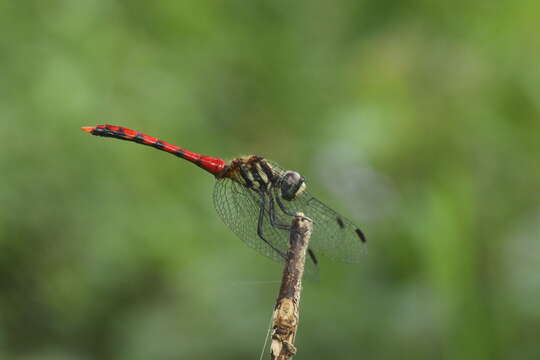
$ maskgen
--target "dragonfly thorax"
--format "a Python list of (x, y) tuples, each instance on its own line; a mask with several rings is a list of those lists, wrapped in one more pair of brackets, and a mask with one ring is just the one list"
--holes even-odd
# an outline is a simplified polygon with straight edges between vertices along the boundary
[(276, 181), (278, 177), (273, 168), (268, 162), (267, 160), (259, 156), (250, 156), (235, 159), (233, 160), (224, 176), (229, 178), (239, 183), (248, 188), (258, 191), (268, 191)]
[(233, 160), (224, 176), (229, 178), (257, 192), (266, 192), (274, 188), (284, 200), (291, 201), (299, 197), (304, 191), (306, 186), (304, 177), (295, 171), (285, 171), (272, 164), (262, 157), (258, 156), (250, 156), (239, 158)]

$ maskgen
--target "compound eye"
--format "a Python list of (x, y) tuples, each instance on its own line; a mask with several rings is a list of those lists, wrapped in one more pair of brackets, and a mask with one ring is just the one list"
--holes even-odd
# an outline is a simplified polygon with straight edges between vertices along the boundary
[(292, 171), (287, 171), (284, 175), (281, 182), (281, 192), (283, 199), (290, 201), (294, 199), (302, 192), (305, 187), (304, 179), (298, 172)]

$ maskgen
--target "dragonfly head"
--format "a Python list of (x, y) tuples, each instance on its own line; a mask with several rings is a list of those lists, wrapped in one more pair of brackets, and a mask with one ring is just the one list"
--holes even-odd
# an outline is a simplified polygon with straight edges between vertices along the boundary
[(302, 194), (306, 187), (305, 180), (298, 172), (292, 171), (287, 171), (283, 176), (280, 186), (281, 194), (284, 199), (290, 201), (295, 199)]

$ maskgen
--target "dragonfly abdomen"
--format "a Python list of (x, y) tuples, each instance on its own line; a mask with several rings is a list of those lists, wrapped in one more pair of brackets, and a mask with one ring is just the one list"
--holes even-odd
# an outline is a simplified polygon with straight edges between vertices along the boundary
[(227, 167), (227, 163), (223, 159), (198, 154), (166, 142), (146, 134), (123, 127), (105, 124), (107, 125), (99, 125), (92, 127), (83, 127), (82, 130), (97, 136), (108, 137), (135, 142), (141, 144), (153, 147), (159, 150), (165, 151), (179, 157), (191, 162), (218, 177), (221, 177)]

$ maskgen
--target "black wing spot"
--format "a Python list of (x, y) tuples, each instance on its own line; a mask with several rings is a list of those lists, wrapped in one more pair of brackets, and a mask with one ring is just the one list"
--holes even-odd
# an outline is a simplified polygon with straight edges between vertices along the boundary
[(345, 226), (343, 220), (338, 216), (336, 219), (337, 222), (340, 228), (343, 229)]
[(316, 257), (314, 252), (309, 248), (307, 249), (309, 250), (307, 250), (310, 257), (314, 264), (317, 265), (318, 263), (318, 261)]
[(367, 240), (365, 236), (361, 230), (357, 228), (358, 229), (355, 229), (356, 234), (358, 235), (361, 241), (361, 242), (365, 243)]

